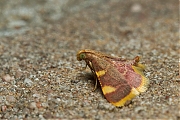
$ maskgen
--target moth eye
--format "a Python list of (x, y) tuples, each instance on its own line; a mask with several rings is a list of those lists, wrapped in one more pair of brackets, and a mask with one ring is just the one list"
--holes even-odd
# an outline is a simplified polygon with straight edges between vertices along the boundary
[(81, 53), (79, 56), (81, 60), (86, 58), (86, 57), (85, 53)]

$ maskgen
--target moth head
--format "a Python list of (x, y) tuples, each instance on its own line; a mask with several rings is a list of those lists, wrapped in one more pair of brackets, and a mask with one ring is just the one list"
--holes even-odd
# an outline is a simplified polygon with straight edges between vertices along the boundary
[(85, 60), (86, 56), (87, 55), (83, 52), (79, 52), (77, 55), (77, 59), (78, 61)]

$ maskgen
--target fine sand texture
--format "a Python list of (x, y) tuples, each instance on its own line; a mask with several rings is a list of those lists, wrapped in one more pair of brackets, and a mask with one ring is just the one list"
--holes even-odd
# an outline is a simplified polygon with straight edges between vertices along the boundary
[[(167, 119), (176, 120), (180, 119), (180, 82), (179, 71), (180, 61), (179, 63), (180, 46), (178, 26), (179, 26), (178, 19), (179, 4), (177, 0), (100, 0), (57, 0), (45, 1), (37, 0), (26, 1), (18, 0), (14, 1), (10, 0), (1, 0), (0, 5), (0, 12), (1, 16), (0, 21), (0, 119), (48, 119), (52, 118), (67, 119), (100, 119), (104, 120), (131, 119)], [(105, 99), (100, 86), (94, 91), (95, 80), (89, 68), (85, 69), (86, 65), (85, 62), (78, 61), (76, 57), (77, 52), (83, 49), (90, 49), (102, 52), (113, 56), (117, 56), (128, 59), (132, 59), (136, 56), (141, 56), (140, 63), (144, 64), (146, 68), (144, 72), (150, 83), (146, 92), (142, 93), (126, 105), (119, 108), (114, 106)]]

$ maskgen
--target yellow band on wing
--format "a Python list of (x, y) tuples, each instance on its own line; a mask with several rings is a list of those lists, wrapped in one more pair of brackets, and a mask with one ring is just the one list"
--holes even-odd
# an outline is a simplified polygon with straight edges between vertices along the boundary
[(99, 77), (105, 75), (106, 71), (105, 70), (101, 70), (101, 71), (96, 72), (97, 77)]
[(131, 92), (125, 97), (119, 101), (114, 103), (112, 102), (110, 102), (114, 105), (119, 107), (124, 106), (125, 103), (129, 100), (130, 100), (136, 96), (140, 94), (139, 93), (135, 88), (132, 88)]
[(103, 86), (102, 89), (104, 95), (108, 93), (111, 93), (115, 91), (116, 89), (116, 88), (109, 86)]
[(147, 89), (147, 87), (149, 83), (149, 81), (145, 76), (143, 72), (144, 68), (145, 68), (144, 65), (140, 64), (142, 65), (138, 65), (136, 68), (136, 66), (132, 66), (132, 67), (136, 73), (140, 75), (142, 79), (140, 86), (136, 88), (139, 92), (145, 92)]

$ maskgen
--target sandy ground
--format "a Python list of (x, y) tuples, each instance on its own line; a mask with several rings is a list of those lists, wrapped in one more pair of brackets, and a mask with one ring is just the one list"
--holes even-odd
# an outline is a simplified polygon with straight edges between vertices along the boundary
[[(18, 0), (16, 2), (1, 0), (1, 7), (0, 42), (0, 119), (30, 119), (35, 118), (46, 119), (50, 118), (73, 119), (161, 119), (180, 119), (180, 97), (179, 56), (179, 52), (178, 11), (178, 0), (161, 0), (157, 1), (149, 0), (144, 1), (134, 0), (125, 1), (123, 0), (105, 0), (93, 1), (73, 0), (71, 1), (55, 0), (48, 2), (39, 1), (25, 2)], [(147, 66), (145, 74), (150, 80), (150, 84), (147, 92), (141, 94), (132, 100), (130, 104), (120, 108), (115, 107), (105, 99), (99, 86), (96, 91), (92, 92), (95, 82), (90, 70), (89, 69), (83, 70), (85, 63), (76, 60), (76, 53), (82, 49), (91, 49), (118, 56), (125, 58), (131, 59), (138, 55), (141, 56), (141, 62)]]

